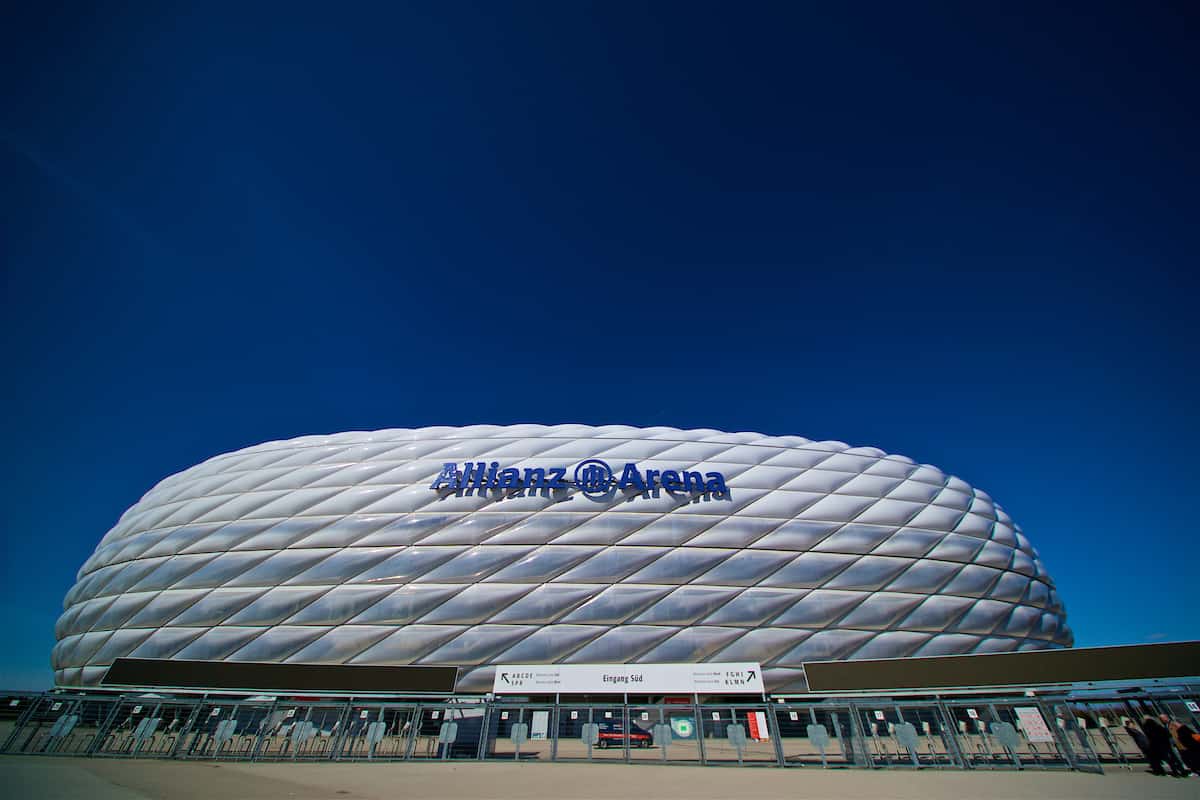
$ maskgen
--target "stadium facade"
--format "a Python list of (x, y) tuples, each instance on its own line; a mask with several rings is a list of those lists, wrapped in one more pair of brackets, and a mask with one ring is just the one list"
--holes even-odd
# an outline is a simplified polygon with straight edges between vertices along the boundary
[(768, 692), (805, 691), (802, 662), (1034, 650), (1072, 645), (1064, 607), (1036, 551), (1015, 523), (987, 494), (934, 467), (867, 447), (749, 433), (614, 426), (481, 425), (345, 433), (272, 442), (217, 456), (163, 480), (122, 516), (81, 569), (65, 600), (52, 659), (59, 687), (99, 686), (109, 666), (120, 657), (310, 664), (443, 665), (458, 667), (458, 692), (488, 692), (498, 664), (759, 662)]

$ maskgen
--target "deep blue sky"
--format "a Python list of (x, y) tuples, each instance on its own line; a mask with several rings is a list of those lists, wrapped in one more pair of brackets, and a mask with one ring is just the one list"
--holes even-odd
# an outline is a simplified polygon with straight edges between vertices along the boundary
[(342, 430), (481, 422), (612, 422), (759, 431), (877, 446), (943, 467), (991, 493), (1028, 532), (1057, 581), (1081, 646), (1197, 638), (1197, 268), (1200, 171), (1195, 8), (1137, 4), (846, 4), (511, 4), (466, 5), (177, 8), (37, 4), (5, 19), (0, 87), (0, 253), (3, 259), (3, 569), (0, 686), (44, 686), (56, 617), (77, 569), (121, 512), (159, 479), (211, 455), (273, 438)]

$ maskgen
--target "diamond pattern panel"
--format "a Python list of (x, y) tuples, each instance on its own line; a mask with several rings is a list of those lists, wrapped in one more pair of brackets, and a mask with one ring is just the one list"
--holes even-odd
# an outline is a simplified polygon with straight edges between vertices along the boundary
[[(58, 621), (52, 661), (59, 685), (96, 684), (114, 659), (125, 656), (368, 664), (450, 664), (460, 667), (460, 691), (487, 690), (496, 663), (760, 660), (770, 690), (804, 689), (802, 660), (991, 652), (1070, 646), (1073, 641), (1058, 594), (1029, 540), (990, 496), (935, 468), (871, 448), (749, 433), (615, 426), (478, 426), (342, 433), (266, 443), (215, 457), (163, 480), (123, 514), (82, 567)], [(502, 467), (567, 469), (589, 457), (649, 469), (723, 473), (730, 490), (726, 497), (628, 490), (594, 498), (570, 489), (437, 491), (428, 488), (446, 462), (499, 462)]]

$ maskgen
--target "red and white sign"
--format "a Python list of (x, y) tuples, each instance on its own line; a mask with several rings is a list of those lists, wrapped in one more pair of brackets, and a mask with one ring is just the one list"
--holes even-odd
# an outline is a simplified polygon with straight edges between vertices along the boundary
[(757, 741), (769, 741), (770, 739), (765, 713), (761, 711), (755, 711), (747, 714), (750, 737)]

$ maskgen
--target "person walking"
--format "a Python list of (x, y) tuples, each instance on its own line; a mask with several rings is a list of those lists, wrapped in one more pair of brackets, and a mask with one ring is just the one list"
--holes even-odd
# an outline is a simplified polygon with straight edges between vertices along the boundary
[(1148, 741), (1150, 748), (1151, 771), (1155, 774), (1160, 775), (1165, 774), (1162, 768), (1164, 761), (1168, 766), (1172, 775), (1176, 777), (1182, 777), (1186, 774), (1172, 746), (1172, 737), (1166, 726), (1157, 719), (1151, 716), (1146, 716), (1142, 723), (1142, 728)]
[(1173, 720), (1168, 726), (1185, 765), (1195, 776), (1200, 777), (1200, 741), (1197, 741), (1197, 734), (1190, 726)]
[[(1131, 739), (1141, 752), (1143, 756), (1151, 766), (1151, 771), (1155, 771), (1156, 765), (1152, 757), (1150, 744), (1144, 733), (1140, 730), (1131, 718), (1125, 718), (1124, 723), (1124, 729)], [(1162, 773), (1161, 768), (1157, 772)]]

